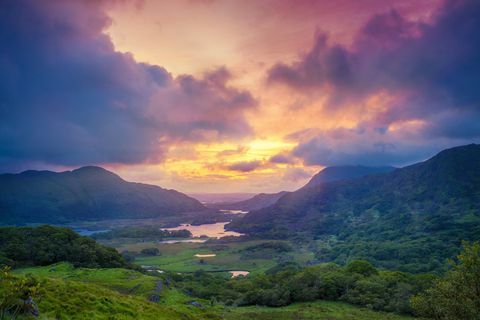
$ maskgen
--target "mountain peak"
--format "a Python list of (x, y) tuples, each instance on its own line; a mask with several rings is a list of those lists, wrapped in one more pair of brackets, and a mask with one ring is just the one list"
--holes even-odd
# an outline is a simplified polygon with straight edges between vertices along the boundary
[(72, 170), (72, 172), (82, 173), (85, 172), (96, 172), (100, 173), (100, 172), (104, 173), (106, 172), (113, 173), (101, 167), (91, 165), (93, 166), (85, 166)]
[(479, 155), (480, 153), (480, 144), (476, 144), (472, 143), (467, 145), (459, 146), (443, 150), (433, 157), (430, 159), (436, 159), (450, 157), (458, 157), (467, 156), (471, 158), (475, 155)]
[(122, 178), (113, 172), (109, 171), (102, 167), (96, 166), (84, 166), (77, 169), (71, 171), (72, 174), (82, 176), (88, 177), (105, 178), (112, 178), (124, 181), (123, 180)]
[(93, 166), (87, 166), (70, 171), (59, 172), (43, 171), (27, 171), (21, 174), (0, 175), (0, 223), (30, 223), (34, 222), (49, 223), (61, 223), (84, 220), (122, 219), (129, 218), (154, 218), (194, 211), (201, 211), (206, 208), (196, 200), (176, 191), (163, 189), (157, 186), (124, 181), (120, 176), (101, 167)]
[(371, 174), (381, 173), (385, 173), (390, 172), (396, 169), (396, 168), (389, 166), (385, 166), (373, 167), (358, 165), (341, 165), (339, 166), (333, 166), (327, 167), (322, 170), (312, 177), (312, 179), (302, 188), (309, 188), (323, 183), (341, 180), (357, 178)]

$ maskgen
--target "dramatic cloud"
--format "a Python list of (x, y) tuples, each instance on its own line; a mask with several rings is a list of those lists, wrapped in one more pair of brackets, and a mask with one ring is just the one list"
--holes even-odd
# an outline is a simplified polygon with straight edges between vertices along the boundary
[(234, 163), (227, 166), (226, 168), (232, 171), (245, 172), (250, 172), (255, 170), (259, 168), (263, 165), (262, 161), (255, 160), (253, 161), (243, 161)]
[(169, 143), (177, 141), (201, 141), (231, 137), (237, 138), (250, 133), (251, 129), (243, 115), (244, 111), (255, 106), (255, 101), (248, 92), (235, 89), (227, 85), (231, 76), (226, 68), (221, 68), (205, 74), (201, 79), (186, 75), (174, 78), (164, 68), (136, 62), (130, 54), (117, 52), (104, 30), (111, 22), (106, 12), (113, 4), (109, 1), (41, 1), (6, 0), (0, 3), (0, 165), (4, 171), (23, 162), (28, 163), (35, 162), (58, 165), (79, 165), (87, 163), (133, 163), (161, 160)]
[(270, 157), (269, 161), (272, 163), (279, 164), (291, 164), (295, 163), (295, 159), (290, 154), (286, 153), (280, 153)]
[[(480, 25), (480, 2), (473, 0), (447, 1), (438, 11), (431, 22), (410, 21), (394, 10), (373, 16), (355, 37), (352, 45), (348, 47), (330, 43), (326, 34), (318, 34), (313, 48), (292, 65), (278, 63), (270, 69), (267, 80), (271, 83), (281, 83), (306, 94), (321, 93), (329, 97), (324, 109), (334, 114), (346, 106), (356, 105), (360, 115), (367, 105), (365, 101), (375, 95), (389, 96), (388, 102), (369, 118), (361, 120), (354, 129), (340, 139), (333, 137), (334, 133), (323, 132), (316, 137), (301, 142), (294, 153), (305, 159), (307, 163), (332, 164), (337, 162), (366, 163), (378, 162), (389, 163), (405, 160), (416, 160), (429, 149), (422, 146), (435, 144), (435, 151), (446, 145), (458, 144), (480, 138), (480, 91), (478, 85), (480, 78), (480, 38), (478, 32)], [(400, 125), (416, 123), (414, 133), (408, 130), (397, 130)]]
[(397, 135), (386, 135), (378, 131), (369, 129), (364, 130), (350, 129), (339, 129), (321, 133), (312, 138), (302, 142), (292, 151), (293, 155), (303, 159), (306, 165), (321, 165), (325, 166), (342, 165), (365, 165), (380, 166), (386, 164), (397, 165), (401, 166), (412, 161), (416, 161), (423, 160), (431, 156), (436, 152), (446, 147), (445, 141), (437, 140), (433, 144), (425, 146), (424, 141), (409, 141), (405, 142), (400, 138), (404, 138), (401, 134)]

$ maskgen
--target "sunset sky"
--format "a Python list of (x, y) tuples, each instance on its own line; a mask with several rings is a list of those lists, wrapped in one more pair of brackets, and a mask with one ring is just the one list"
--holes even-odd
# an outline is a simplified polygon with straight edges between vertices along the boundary
[(127, 180), (150, 183), (187, 192), (272, 192), (297, 189), (324, 166), (351, 164), (401, 166), (423, 160), (448, 147), (480, 141), (480, 2), (476, 0), (340, 0), (336, 1), (302, 0), (49, 1), (5, 0), (0, 2), (0, 172), (18, 172), (28, 169), (66, 170), (86, 165), (98, 165), (114, 171)]

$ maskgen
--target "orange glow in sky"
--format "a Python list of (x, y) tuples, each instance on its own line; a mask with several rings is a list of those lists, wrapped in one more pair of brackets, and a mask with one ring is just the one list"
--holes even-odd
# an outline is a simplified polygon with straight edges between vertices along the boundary
[[(161, 1), (146, 0), (141, 2), (118, 5), (109, 11), (113, 22), (107, 31), (118, 51), (131, 53), (137, 61), (162, 66), (173, 75), (190, 74), (197, 76), (219, 67), (226, 67), (233, 75), (230, 85), (247, 90), (258, 100), (258, 106), (254, 109), (246, 111), (245, 115), (253, 131), (252, 135), (235, 140), (206, 143), (179, 142), (169, 148), (166, 160), (160, 163), (151, 163), (132, 165), (115, 165), (109, 166), (128, 180), (148, 182), (188, 192), (272, 192), (283, 190), (293, 190), (301, 186), (323, 166), (307, 165), (298, 158), (288, 163), (273, 163), (268, 160), (276, 155), (292, 151), (298, 143), (288, 136), (303, 131), (316, 133), (331, 130), (355, 128), (358, 124), (373, 119), (389, 99), (388, 94), (379, 94), (364, 100), (349, 103), (339, 111), (326, 107), (326, 94), (321, 91), (305, 95), (280, 85), (267, 85), (266, 72), (277, 62), (290, 63), (302, 56), (313, 44), (314, 36), (319, 30), (328, 33), (331, 42), (349, 46), (355, 33), (374, 13), (381, 13), (394, 7), (403, 14), (413, 19), (427, 18), (435, 1), (425, 1), (421, 7), (417, 1), (313, 1), (299, 1), (298, 5), (290, 1), (260, 0), (235, 1), (195, 0)], [(251, 167), (240, 170), (234, 170), (236, 164)]]

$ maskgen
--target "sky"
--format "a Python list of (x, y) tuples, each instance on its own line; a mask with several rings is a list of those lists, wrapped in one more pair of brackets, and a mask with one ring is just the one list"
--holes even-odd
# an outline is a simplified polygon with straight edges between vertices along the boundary
[(191, 193), (210, 192), (273, 192), (298, 189), (323, 167), (335, 165), (385, 165), (402, 166), (424, 160), (446, 148), (480, 141), (480, 39), (480, 2), (476, 0), (236, 0), (116, 1), (5, 0), (0, 2), (0, 172), (19, 172), (28, 169), (68, 170), (86, 165), (99, 165), (115, 172), (127, 180), (150, 183)]

